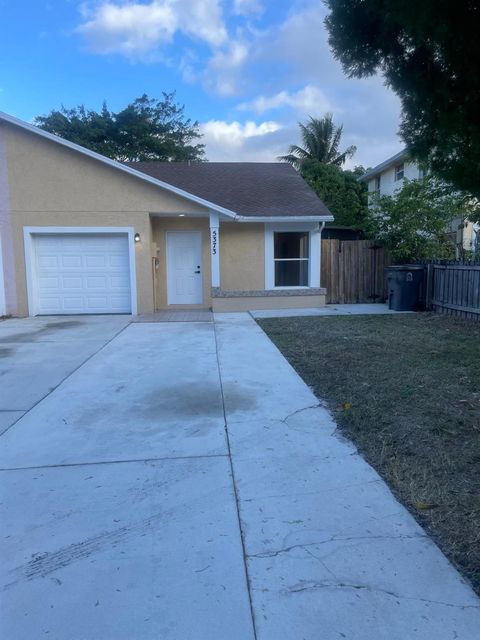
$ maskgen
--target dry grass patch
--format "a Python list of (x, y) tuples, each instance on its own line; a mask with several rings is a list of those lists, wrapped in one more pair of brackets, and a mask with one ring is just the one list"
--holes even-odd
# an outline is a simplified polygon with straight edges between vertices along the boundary
[(341, 428), (357, 445), (365, 457), (387, 481), (394, 492), (435, 539), (444, 552), (480, 593), (480, 324), (438, 315), (418, 314), (393, 316), (352, 316), (264, 319), (257, 321), (320, 399), (326, 400)]

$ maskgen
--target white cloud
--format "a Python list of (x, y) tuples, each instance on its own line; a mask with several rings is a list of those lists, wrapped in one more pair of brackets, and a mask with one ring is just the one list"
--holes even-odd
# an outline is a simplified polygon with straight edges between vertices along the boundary
[(240, 40), (231, 40), (226, 48), (218, 51), (211, 57), (203, 74), (204, 82), (205, 87), (213, 91), (221, 96), (227, 97), (237, 95), (245, 79), (242, 75), (243, 68), (249, 57), (249, 48), (247, 44)]
[(249, 15), (258, 15), (263, 12), (263, 8), (259, 0), (234, 0), (234, 13), (238, 15), (248, 16)]
[(171, 42), (177, 32), (181, 32), (193, 39), (200, 40), (213, 47), (219, 46), (227, 40), (227, 34), (219, 0), (196, 0), (192, 3), (188, 0), (153, 0), (149, 3), (131, 2), (123, 3), (108, 1), (92, 8), (83, 4), (82, 11), (84, 22), (76, 30), (84, 36), (90, 50), (96, 53), (105, 54), (119, 53), (131, 59), (142, 58), (155, 52), (160, 47)]
[(327, 83), (332, 76), (337, 76), (340, 65), (334, 59), (329, 47), (327, 33), (324, 23), (326, 10), (322, 3), (314, 0), (300, 9), (293, 7), (290, 14), (286, 18), (265, 40), (263, 44), (263, 57), (267, 59), (280, 60), (287, 62), (287, 72), (295, 82), (310, 82), (314, 79), (321, 79), (322, 83)]
[(286, 107), (290, 108), (303, 115), (310, 115), (314, 116), (321, 115), (328, 111), (332, 111), (334, 108), (322, 90), (312, 85), (306, 85), (303, 89), (293, 92), (283, 90), (270, 96), (261, 95), (249, 102), (243, 103), (237, 107), (241, 110), (246, 110), (253, 111), (260, 115), (268, 111), (281, 109)]
[(200, 128), (203, 135), (202, 141), (206, 146), (208, 159), (212, 161), (268, 161), (275, 160), (279, 146), (278, 141), (278, 136), (282, 131), (282, 125), (274, 121), (266, 121), (258, 124), (253, 121), (247, 121), (242, 123), (238, 121), (211, 120), (202, 124)]
[(217, 142), (223, 142), (227, 143), (231, 146), (240, 146), (244, 143), (245, 139), (260, 136), (264, 136), (280, 129), (281, 125), (273, 121), (262, 122), (258, 125), (252, 121), (248, 121), (242, 124), (237, 121), (229, 122), (218, 120), (212, 120), (202, 124), (202, 132), (211, 139)]

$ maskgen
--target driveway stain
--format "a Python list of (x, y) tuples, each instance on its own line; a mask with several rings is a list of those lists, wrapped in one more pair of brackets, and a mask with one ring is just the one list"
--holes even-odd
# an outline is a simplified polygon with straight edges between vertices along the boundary
[(224, 384), (224, 388), (225, 404), (229, 412), (248, 411), (255, 409), (258, 404), (255, 394), (251, 389), (243, 387), (236, 383), (234, 384)]
[(169, 387), (163, 387), (157, 391), (151, 391), (144, 395), (139, 402), (135, 404), (135, 412), (143, 418), (154, 419), (170, 413), (180, 417), (213, 417), (223, 413), (221, 393), (217, 385), (193, 382)]
[(76, 328), (85, 324), (85, 322), (74, 320), (70, 320), (68, 321), (50, 322), (39, 328), (29, 332), (21, 332), (6, 336), (0, 337), (0, 344), (23, 343), (33, 342), (40, 338), (53, 334), (58, 330)]
[(47, 323), (42, 331), (50, 331), (60, 329), (74, 328), (85, 325), (85, 321), (73, 320), (68, 320), (64, 321), (55, 321)]
[[(119, 402), (114, 396), (122, 396), (129, 385), (116, 383), (111, 389), (111, 393), (107, 393), (98, 401), (87, 406), (78, 407), (72, 414), (63, 418), (64, 424), (68, 424), (72, 428), (80, 428), (88, 432), (93, 430), (98, 436), (98, 424), (115, 419), (135, 425), (134, 436), (141, 432), (145, 436), (154, 434), (159, 430), (167, 432), (172, 423), (184, 422), (187, 427), (189, 419), (223, 419), (223, 407), (221, 390), (217, 383), (200, 383), (193, 381), (167, 387), (163, 386), (143, 394), (140, 387), (137, 395), (129, 402), (124, 398)], [(236, 386), (227, 396), (226, 401), (229, 411), (246, 411), (255, 409), (257, 402), (253, 390)], [(205, 433), (204, 425), (195, 422), (188, 431), (190, 437), (202, 437)], [(171, 433), (172, 438), (178, 437), (175, 433)], [(129, 388), (129, 396), (134, 395)]]

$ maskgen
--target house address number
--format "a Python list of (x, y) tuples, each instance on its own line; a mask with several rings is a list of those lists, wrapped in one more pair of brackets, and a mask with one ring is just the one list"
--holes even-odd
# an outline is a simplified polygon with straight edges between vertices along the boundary
[(217, 251), (217, 230), (213, 228), (211, 236), (212, 248), (212, 255), (216, 255)]

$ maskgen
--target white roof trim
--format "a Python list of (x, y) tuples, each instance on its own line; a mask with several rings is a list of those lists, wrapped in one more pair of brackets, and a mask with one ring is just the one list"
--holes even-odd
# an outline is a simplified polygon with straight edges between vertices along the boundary
[(162, 188), (188, 200), (194, 202), (232, 218), (238, 218), (237, 214), (233, 211), (206, 200), (141, 172), (126, 166), (121, 163), (50, 133), (3, 112), (0, 111), (0, 120), (16, 126), (85, 155), (138, 178), (144, 181)]
[(408, 157), (407, 149), (403, 149), (403, 150), (374, 167), (370, 169), (364, 174), (358, 178), (359, 181), (363, 181), (368, 180), (381, 173), (387, 168)]
[(324, 222), (333, 221), (334, 219), (333, 215), (324, 215), (322, 216), (237, 216), (235, 221), (244, 222), (277, 222)]

